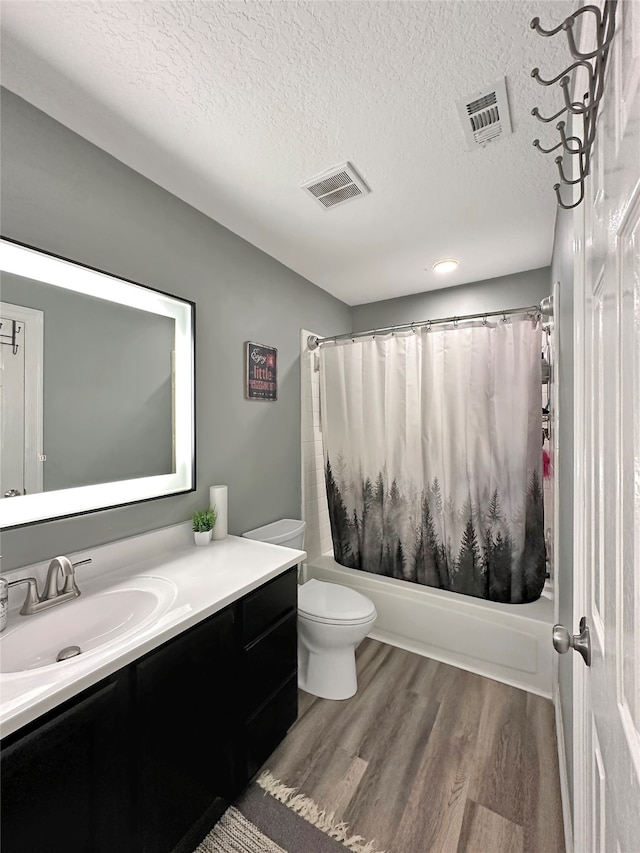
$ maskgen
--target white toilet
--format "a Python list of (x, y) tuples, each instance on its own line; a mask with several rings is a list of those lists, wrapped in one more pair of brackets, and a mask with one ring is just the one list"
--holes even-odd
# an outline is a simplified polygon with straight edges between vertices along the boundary
[[(374, 605), (367, 597), (345, 586), (312, 579), (298, 588), (298, 684), (300, 688), (318, 697), (337, 700), (351, 698), (357, 691), (355, 649), (373, 628), (377, 615)], [(306, 523), (300, 520), (284, 519), (244, 533), (244, 537), (302, 550)]]

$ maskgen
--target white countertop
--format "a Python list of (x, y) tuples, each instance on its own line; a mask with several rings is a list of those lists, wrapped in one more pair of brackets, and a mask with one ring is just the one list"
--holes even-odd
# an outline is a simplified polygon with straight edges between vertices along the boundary
[[(306, 558), (306, 552), (232, 536), (197, 548), (181, 530), (179, 544), (140, 560), (140, 547), (128, 549), (138, 560), (107, 571), (83, 572), (80, 567), (76, 573), (76, 580), (83, 596), (105, 591), (140, 578), (160, 578), (174, 585), (175, 596), (168, 609), (152, 624), (90, 652), (60, 663), (20, 672), (0, 674), (0, 735), (4, 737), (209, 616)], [(19, 617), (14, 596), (7, 631), (0, 635), (0, 657), (2, 652), (2, 639), (22, 620), (34, 620), (55, 610), (66, 610), (71, 621), (76, 598), (40, 614)], [(113, 553), (122, 561), (127, 552), (126, 544), (118, 543), (106, 563), (113, 562)], [(12, 577), (26, 577), (29, 569), (12, 573)], [(94, 550), (108, 554), (109, 545)], [(18, 598), (23, 597), (26, 589), (19, 586)], [(72, 557), (92, 556), (91, 550)]]

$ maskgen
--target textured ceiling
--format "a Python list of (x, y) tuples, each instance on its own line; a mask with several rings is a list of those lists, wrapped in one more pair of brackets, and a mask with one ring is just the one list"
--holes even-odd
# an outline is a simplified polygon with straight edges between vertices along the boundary
[[(559, 89), (543, 90), (528, 74), (535, 64), (550, 78), (568, 64), (564, 37), (541, 39), (527, 25), (535, 14), (547, 26), (558, 23), (575, 5), (563, 2), (491, 0), (451, 2), (320, 2), (152, 2), (17, 2), (6, 0), (2, 3), (2, 84), (110, 153), (350, 305), (533, 269), (550, 263), (555, 212), (553, 159), (531, 148), (534, 135), (550, 141), (555, 131), (540, 126), (529, 114), (536, 103), (549, 114), (559, 107)], [(454, 103), (506, 74), (514, 134), (480, 149), (467, 152)], [(326, 212), (300, 189), (298, 184), (345, 160), (351, 160), (373, 190), (367, 197)], [(431, 272), (432, 263), (445, 256), (460, 259), (459, 271), (444, 277)]]

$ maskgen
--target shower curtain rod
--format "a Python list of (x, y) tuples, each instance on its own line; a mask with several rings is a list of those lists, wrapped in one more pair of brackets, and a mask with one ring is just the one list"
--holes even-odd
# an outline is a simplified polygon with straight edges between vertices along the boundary
[(489, 317), (501, 316), (506, 321), (507, 315), (528, 314), (534, 319), (539, 319), (542, 315), (550, 312), (542, 310), (542, 306), (527, 306), (518, 308), (449, 317), (388, 326), (376, 329), (320, 338), (314, 335), (308, 336), (307, 343), (309, 349), (314, 350), (321, 344), (381, 334), (387, 334), (402, 330), (416, 329), (420, 327), (451, 323), (457, 324), (458, 322), (479, 319), (485, 320)]

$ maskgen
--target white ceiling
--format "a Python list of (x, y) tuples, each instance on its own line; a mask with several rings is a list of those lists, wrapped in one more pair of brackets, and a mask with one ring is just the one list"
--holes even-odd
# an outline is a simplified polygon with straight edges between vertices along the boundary
[[(528, 73), (535, 64), (550, 78), (570, 63), (563, 33), (545, 40), (529, 29), (529, 20), (538, 14), (544, 26), (554, 25), (573, 10), (574, 3), (539, 0), (340, 2), (201, 2), (154, 2), (75, 2), (2, 0), (2, 83), (70, 128), (347, 303), (356, 304), (484, 279), (543, 266), (550, 262), (555, 211), (553, 155), (543, 156), (530, 145), (535, 135), (551, 142), (556, 132), (529, 116), (533, 105), (552, 113), (560, 107), (560, 91), (541, 88)], [(514, 134), (475, 151), (467, 152), (454, 102), (506, 74)], [(298, 184), (345, 160), (352, 162), (372, 189), (371, 195), (332, 210), (324, 210), (301, 190)], [(444, 277), (431, 272), (431, 264), (446, 256), (460, 259), (459, 271)]]

